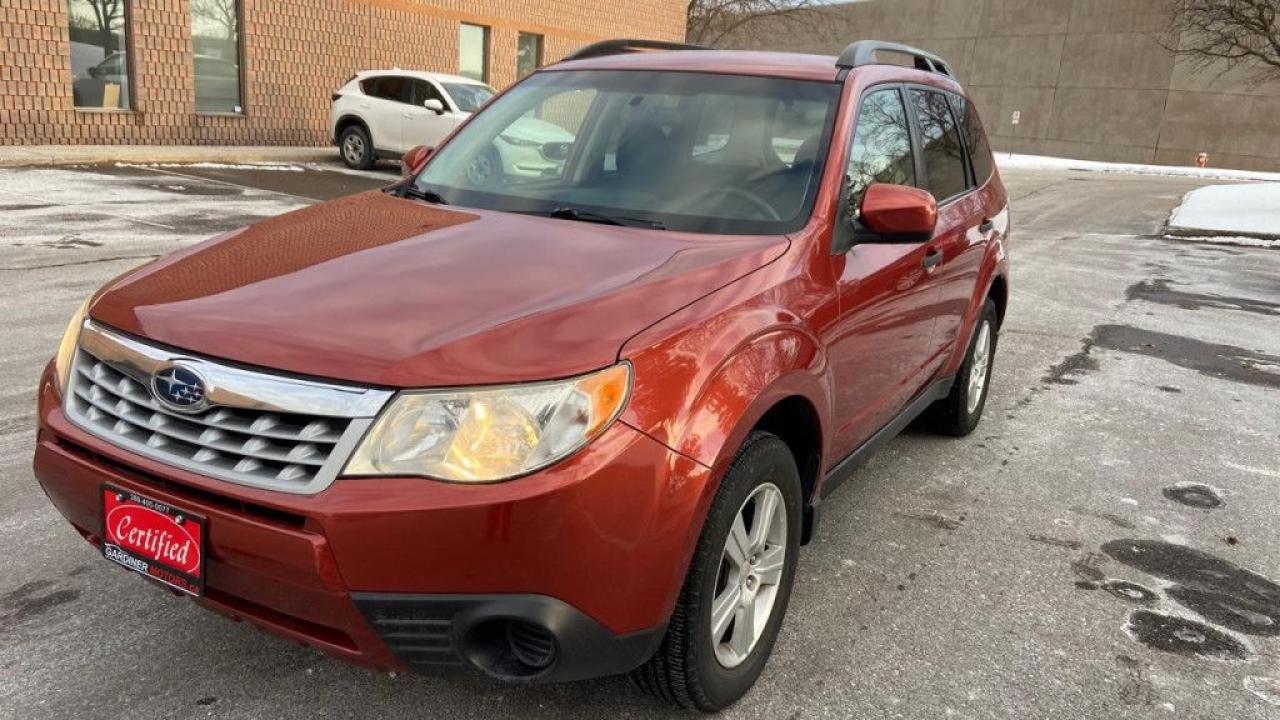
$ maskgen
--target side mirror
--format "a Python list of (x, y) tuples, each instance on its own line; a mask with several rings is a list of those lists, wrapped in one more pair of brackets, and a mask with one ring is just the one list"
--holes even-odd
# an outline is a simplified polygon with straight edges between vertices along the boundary
[(433, 147), (422, 145), (418, 145), (407, 151), (401, 158), (401, 173), (402, 177), (414, 176), (422, 170), (434, 149)]
[(937, 202), (929, 192), (913, 187), (884, 184), (874, 184), (867, 188), (862, 200), (859, 220), (864, 228), (879, 236), (879, 242), (890, 243), (913, 243), (926, 242), (932, 237), (937, 221)]
[(434, 98), (429, 98), (423, 102), (423, 106), (427, 109), (432, 111), (439, 115), (445, 113), (445, 108), (441, 100)]

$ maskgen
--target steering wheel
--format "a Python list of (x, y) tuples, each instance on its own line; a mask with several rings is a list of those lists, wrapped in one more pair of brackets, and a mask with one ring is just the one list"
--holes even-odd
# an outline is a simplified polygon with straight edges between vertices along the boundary
[(683, 203), (683, 207), (690, 207), (705, 199), (722, 196), (733, 197), (743, 201), (760, 211), (768, 220), (777, 221), (782, 220), (776, 210), (766, 201), (754, 193), (743, 189), (731, 187), (719, 187), (711, 189), (693, 197), (690, 201)]

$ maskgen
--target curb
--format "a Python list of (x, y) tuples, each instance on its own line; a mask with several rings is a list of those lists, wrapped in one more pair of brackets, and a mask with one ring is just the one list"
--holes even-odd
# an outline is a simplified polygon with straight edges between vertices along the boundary
[(338, 158), (332, 147), (252, 147), (216, 146), (0, 146), (0, 167), (60, 166), (123, 163), (137, 164), (214, 162), (232, 164), (257, 163), (304, 163), (329, 161)]

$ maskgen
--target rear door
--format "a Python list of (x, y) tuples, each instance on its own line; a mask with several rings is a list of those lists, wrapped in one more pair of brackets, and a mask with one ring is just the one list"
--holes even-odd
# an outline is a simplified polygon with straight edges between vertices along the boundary
[(955, 118), (959, 125), (969, 167), (969, 184), (971, 191), (956, 210), (964, 217), (964, 234), (956, 236), (951, 244), (943, 248), (947, 260), (939, 270), (940, 306), (935, 331), (935, 343), (944, 348), (957, 342), (966, 343), (969, 338), (960, 336), (966, 311), (976, 293), (987, 246), (997, 236), (997, 217), (1004, 209), (990, 186), (994, 171), (994, 163), (990, 147), (975, 106), (963, 96), (948, 93), (948, 98)]
[[(420, 78), (411, 78), (412, 100), (402, 111), (402, 125), (403, 141), (407, 148), (423, 144), (435, 147), (463, 118), (457, 114), (434, 83)], [(437, 99), (442, 105), (445, 111), (440, 114), (423, 106), (428, 99)]]
[[(976, 192), (971, 163), (962, 134), (961, 115), (954, 112), (953, 103), (959, 96), (936, 89), (914, 86), (909, 89), (910, 103), (917, 124), (924, 170), (923, 187), (933, 194), (939, 205), (938, 222), (929, 252), (935, 256), (929, 271), (929, 284), (936, 292), (931, 313), (935, 320), (929, 347), (929, 363), (942, 363), (958, 338), (959, 328), (974, 291), (982, 259), (987, 221), (982, 196)], [(990, 155), (987, 151), (986, 177), (990, 178)]]
[(377, 150), (399, 153), (409, 149), (403, 144), (402, 115), (412, 99), (412, 86), (409, 78), (401, 75), (380, 75), (364, 79), (361, 84), (362, 89), (368, 99), (362, 106), (362, 115), (369, 126), (374, 146)]
[[(831, 255), (839, 306), (838, 318), (824, 333), (834, 377), (833, 415), (837, 423), (833, 449), (839, 457), (851, 452), (895, 416), (928, 380), (925, 364), (933, 329), (937, 287), (930, 284), (924, 262), (930, 243), (896, 244), (862, 243)], [(873, 87), (862, 95), (847, 161), (844, 196), (850, 198), (845, 212), (855, 212), (867, 187), (874, 183), (916, 185), (920, 174), (913, 150), (913, 135), (903, 88), (897, 84)]]

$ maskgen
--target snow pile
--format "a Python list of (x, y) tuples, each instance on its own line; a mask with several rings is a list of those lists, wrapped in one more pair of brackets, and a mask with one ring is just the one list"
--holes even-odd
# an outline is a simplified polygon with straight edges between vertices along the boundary
[(305, 168), (299, 165), (290, 163), (228, 163), (206, 162), (174, 163), (170, 162), (150, 163), (131, 163), (117, 162), (114, 166), (124, 168), (179, 168), (225, 170), (259, 170), (297, 172), (304, 172)]
[(1259, 183), (1253, 184), (1208, 186), (1192, 191), (1184, 197), (1182, 205), (1174, 210), (1168, 224), (1167, 234), (1181, 238), (1202, 238), (1220, 242), (1261, 246), (1280, 246), (1280, 183)]
[(1042, 156), (996, 153), (994, 158), (1001, 169), (1018, 169), (1073, 170), (1092, 172), (1166, 176), (1214, 179), (1280, 181), (1280, 173), (1225, 169), (1101, 162)]

